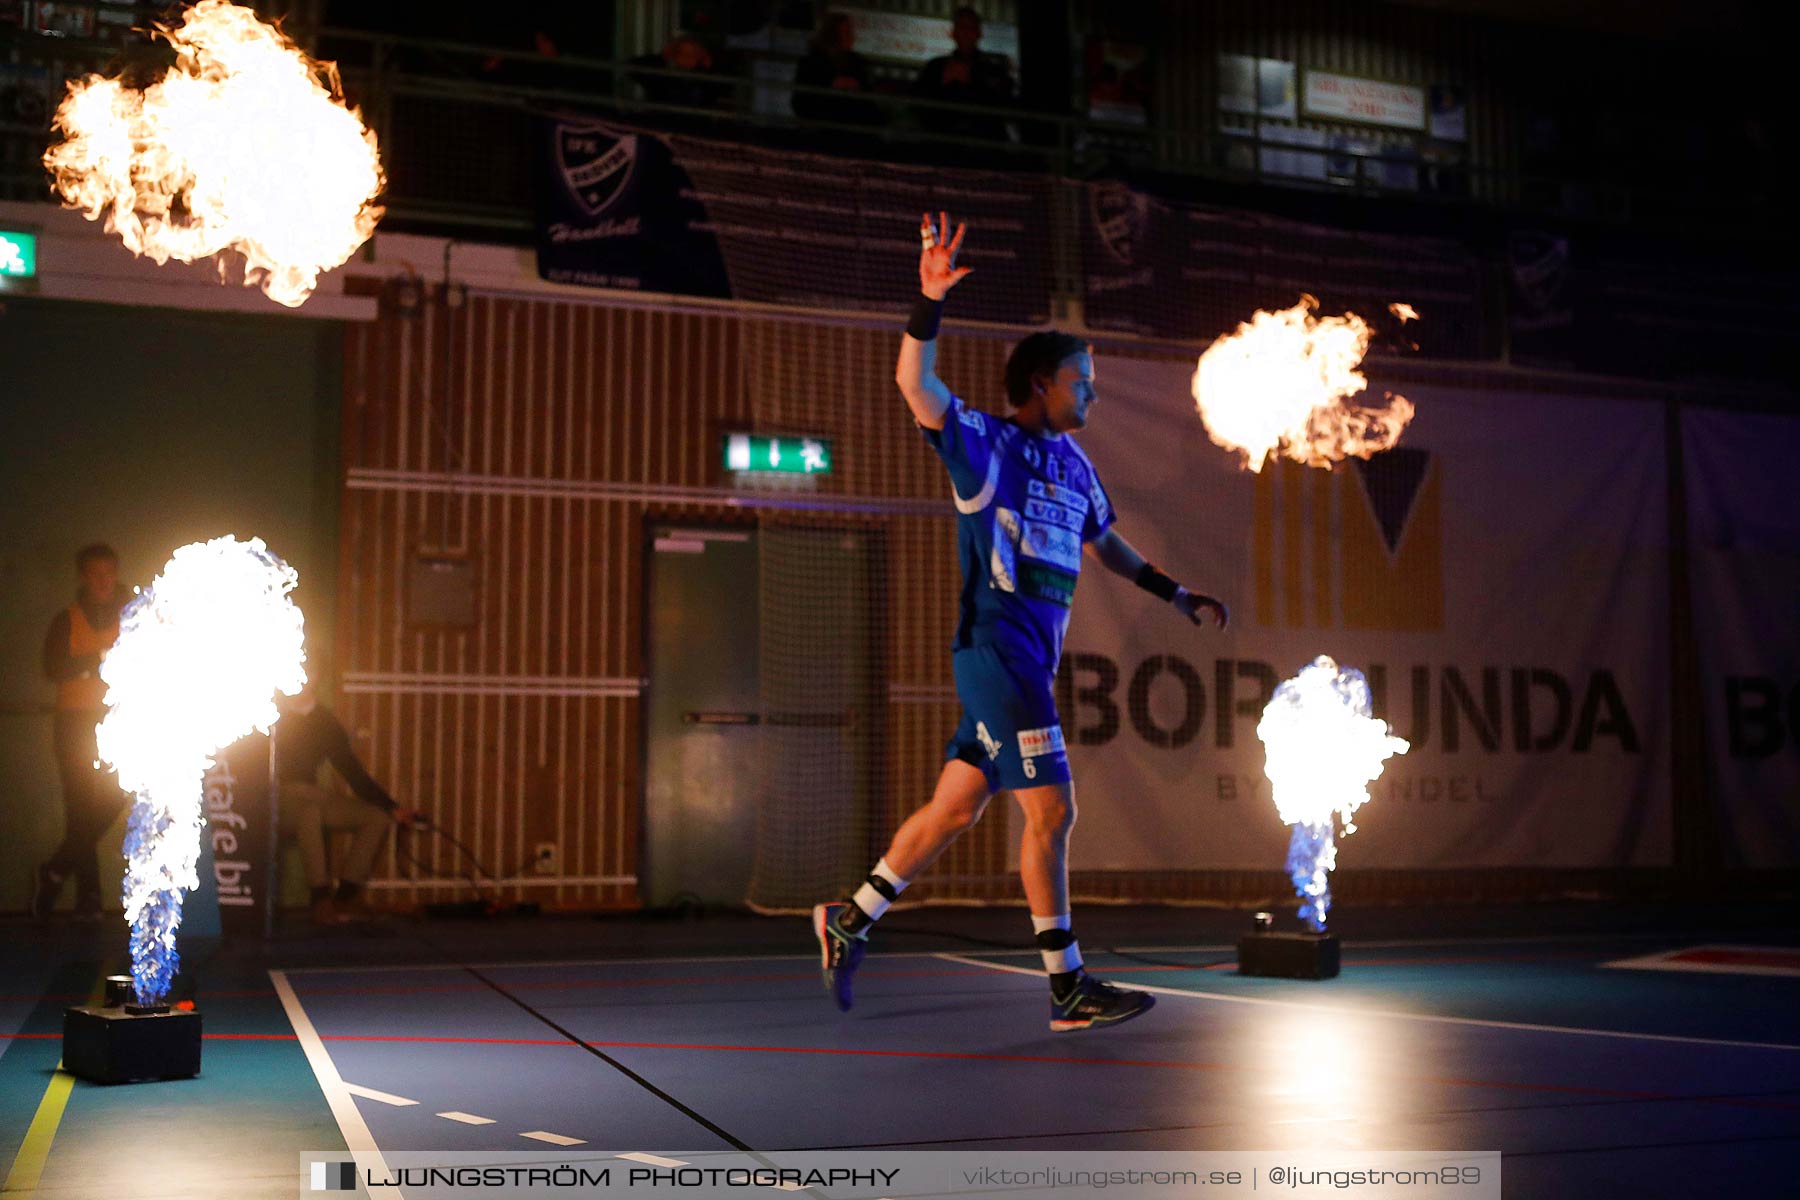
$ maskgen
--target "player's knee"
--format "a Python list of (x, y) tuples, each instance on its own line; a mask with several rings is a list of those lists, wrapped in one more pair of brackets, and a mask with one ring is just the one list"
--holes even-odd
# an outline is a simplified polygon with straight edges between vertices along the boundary
[(1026, 807), (1027, 826), (1036, 837), (1066, 837), (1074, 826), (1077, 814), (1076, 804), (1072, 796), (1065, 795), (1060, 797), (1052, 796), (1041, 799)]
[(986, 798), (975, 802), (953, 801), (942, 806), (941, 818), (946, 828), (959, 833), (968, 831), (977, 824), (985, 809)]

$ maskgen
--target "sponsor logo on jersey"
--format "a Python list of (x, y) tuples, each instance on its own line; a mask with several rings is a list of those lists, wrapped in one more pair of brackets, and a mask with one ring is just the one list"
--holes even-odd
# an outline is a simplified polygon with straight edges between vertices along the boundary
[(1036, 479), (1028, 480), (1028, 493), (1030, 497), (1051, 501), (1076, 510), (1084, 514), (1088, 511), (1090, 501), (1082, 492)]
[(1018, 591), (1027, 596), (1053, 603), (1065, 608), (1071, 607), (1078, 575), (1051, 563), (1028, 559), (1018, 563), (1017, 577)]
[(979, 434), (986, 435), (985, 416), (980, 412), (960, 407), (958, 414), (958, 420), (963, 424), (973, 429)]
[[(991, 734), (983, 722), (978, 722), (976, 726), (976, 732), (978, 739), (986, 750), (990, 760), (997, 759), (1003, 747)], [(1060, 747), (1060, 728), (1057, 728), (1058, 742)], [(1043, 731), (1031, 731), (1035, 733), (1040, 733)]]
[(1020, 548), (1022, 554), (1061, 566), (1073, 571), (1079, 571), (1081, 546), (1079, 535), (1069, 530), (1052, 525), (1027, 520), (1024, 525)]
[(1059, 725), (1035, 729), (1021, 730), (1018, 735), (1021, 757), (1027, 759), (1049, 754), (1063, 753), (1065, 749), (1063, 733)]
[(1079, 531), (1083, 521), (1083, 514), (1073, 509), (1044, 500), (1028, 499), (1024, 510), (1026, 518), (1030, 520), (1050, 523), (1067, 529)]

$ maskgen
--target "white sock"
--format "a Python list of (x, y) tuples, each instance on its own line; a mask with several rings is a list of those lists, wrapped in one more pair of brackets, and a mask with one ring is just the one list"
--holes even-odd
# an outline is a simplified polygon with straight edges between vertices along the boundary
[[(865, 881), (852, 896), (852, 902), (872, 920), (879, 919), (893, 903), (871, 883)], [(908, 881), (901, 879), (883, 857), (874, 867), (870, 874), (886, 881), (892, 888), (896, 898), (908, 887)]]
[[(1077, 941), (1071, 940), (1067, 946), (1055, 950), (1039, 948), (1048, 974), (1065, 974), (1079, 969), (1083, 964)], [(1049, 917), (1031, 916), (1035, 935), (1055, 930), (1068, 931), (1072, 928), (1070, 914), (1065, 914)]]

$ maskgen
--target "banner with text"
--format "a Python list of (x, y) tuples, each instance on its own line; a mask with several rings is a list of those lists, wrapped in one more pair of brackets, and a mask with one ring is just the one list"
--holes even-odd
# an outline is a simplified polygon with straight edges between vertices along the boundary
[(1671, 826), (1667, 755), (1666, 477), (1661, 407), (1632, 401), (1416, 386), (1404, 390), (1419, 412), (1396, 449), (1327, 471), (1283, 464), (1250, 473), (1208, 439), (1189, 395), (1190, 369), (1183, 364), (1106, 358), (1099, 364), (1100, 408), (1081, 441), (1111, 491), (1123, 536), (1173, 576), (1230, 604), (1230, 630), (1197, 629), (1129, 584), (1095, 568), (1084, 572), (1057, 687), (1081, 805), (1076, 860), (1083, 869), (1280, 869), (1289, 836), (1271, 800), (1256, 723), (1273, 688), (1319, 654), (1366, 672), (1378, 711), (1413, 748), (1389, 763), (1340, 851), (1341, 864), (1380, 868), (1653, 866), (1671, 861)]
[(551, 282), (844, 310), (900, 312), (918, 291), (919, 215), (944, 211), (979, 232), (959, 262), (981, 271), (985, 286), (957, 299), (957, 317), (1025, 324), (1043, 323), (1050, 315), (1048, 244), (1051, 181), (1046, 178), (809, 155), (573, 119), (544, 120), (538, 190), (538, 271)]
[(1800, 440), (1800, 418), (1721, 411), (1687, 411), (1682, 419), (1689, 502), (1690, 579), (1696, 616), (1708, 752), (1708, 779), (1726, 866), (1791, 869), (1800, 865), (1800, 623), (1800, 507), (1794, 499), (1790, 448)]

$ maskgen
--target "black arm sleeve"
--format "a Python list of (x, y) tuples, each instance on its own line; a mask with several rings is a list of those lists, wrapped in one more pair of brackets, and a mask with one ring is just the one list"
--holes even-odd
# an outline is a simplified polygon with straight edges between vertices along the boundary
[(371, 777), (355, 754), (347, 732), (334, 715), (320, 706), (315, 715), (322, 732), (328, 759), (354, 793), (365, 802), (377, 806), (390, 813), (397, 809), (397, 802)]

